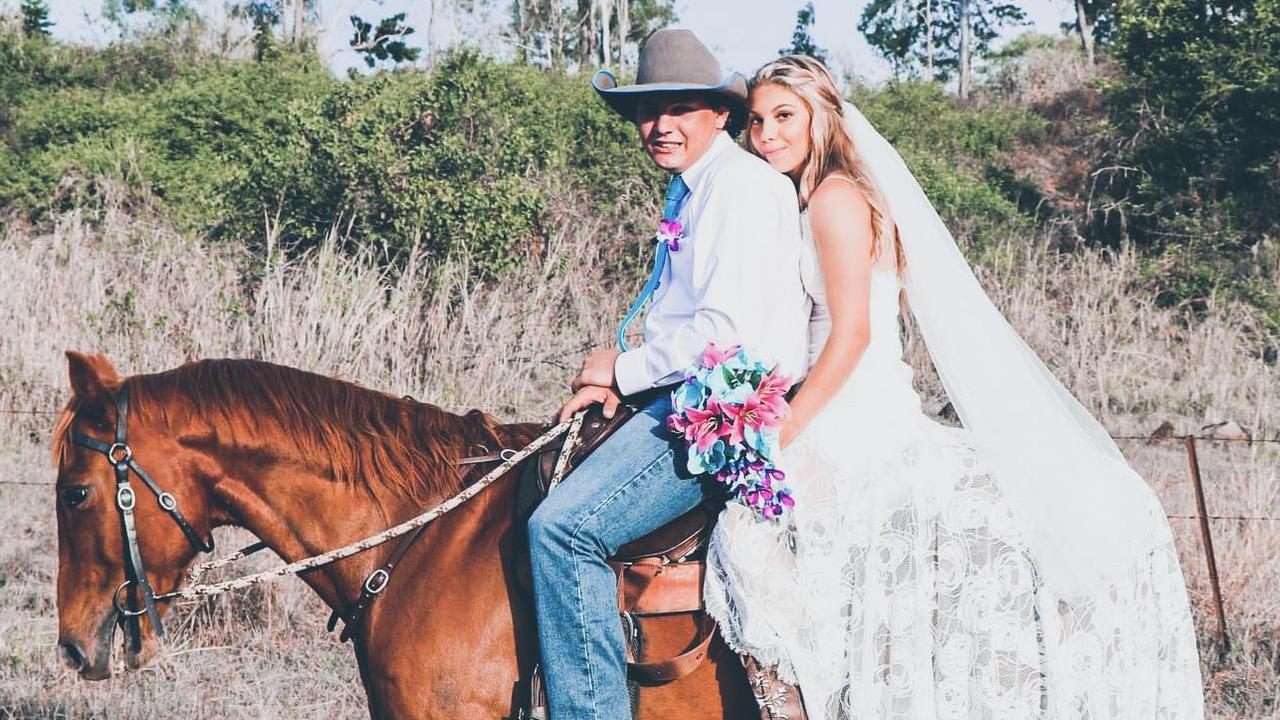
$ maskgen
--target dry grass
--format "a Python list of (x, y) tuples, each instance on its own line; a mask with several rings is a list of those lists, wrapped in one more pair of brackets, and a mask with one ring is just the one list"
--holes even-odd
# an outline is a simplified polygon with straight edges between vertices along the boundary
[[(0, 408), (54, 410), (65, 398), (64, 348), (105, 351), (125, 373), (157, 370), (203, 356), (252, 356), (278, 361), (453, 407), (480, 407), (506, 419), (531, 419), (551, 412), (584, 349), (607, 341), (631, 291), (610, 291), (598, 240), (608, 230), (579, 214), (552, 238), (545, 258), (493, 285), (468, 286), (464, 267), (434, 267), (422, 256), (394, 279), (379, 271), (374, 251), (348, 258), (329, 245), (308, 257), (253, 267), (242, 250), (212, 247), (179, 235), (147, 210), (120, 205), (91, 221), (76, 213), (63, 215), (51, 233), (12, 230), (0, 240)], [(324, 610), (300, 582), (292, 581), (248, 594), (185, 606), (176, 615), (170, 649), (144, 671), (97, 684), (79, 682), (56, 657), (54, 498), (47, 487), (0, 484), (0, 717), (364, 717), (364, 703), (350, 651), (323, 633)], [(1196, 319), (1153, 306), (1133, 254), (1085, 251), (1059, 256), (1045, 239), (1010, 238), (985, 255), (981, 275), (1014, 325), (1114, 432), (1148, 432), (1167, 419), (1182, 433), (1230, 417), (1262, 437), (1274, 437), (1280, 417), (1280, 369), (1262, 362), (1254, 349), (1261, 331), (1247, 307), (1212, 306)], [(1215, 520), (1214, 530), (1234, 648), (1222, 663), (1205, 640), (1206, 688), (1213, 718), (1273, 717), (1280, 688), (1280, 604), (1272, 590), (1280, 579), (1280, 524)], [(1280, 445), (1202, 447), (1211, 513), (1280, 515)], [(49, 416), (0, 414), (0, 482), (51, 482), (46, 461)], [(1134, 443), (1124, 447), (1175, 516), (1194, 512), (1180, 445)], [(1213, 629), (1207, 581), (1193, 521), (1174, 519), (1201, 634), (1208, 639)], [(938, 407), (939, 398), (919, 346), (912, 351), (930, 407)], [(230, 532), (218, 538), (224, 548), (236, 545), (244, 535)]]

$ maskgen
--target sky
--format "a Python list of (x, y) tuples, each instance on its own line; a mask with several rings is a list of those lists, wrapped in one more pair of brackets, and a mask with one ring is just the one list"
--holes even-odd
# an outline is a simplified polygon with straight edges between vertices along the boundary
[[(789, 45), (797, 12), (807, 0), (677, 0), (678, 25), (692, 30), (713, 50), (725, 67), (748, 73), (778, 55), (779, 49)], [(348, 17), (355, 13), (372, 22), (398, 12), (406, 12), (406, 22), (417, 29), (409, 44), (424, 46), (430, 11), (430, 0), (320, 0), (321, 52), (336, 73), (360, 62), (347, 45), (353, 31)], [(828, 50), (832, 67), (875, 82), (889, 75), (889, 65), (875, 56), (856, 27), (866, 0), (814, 0), (815, 18), (812, 34), (818, 45)], [(100, 18), (102, 0), (49, 0), (55, 35), (65, 40), (98, 44), (108, 42), (113, 35)], [(457, 36), (491, 51), (500, 48), (493, 28), (504, 20), (506, 1), (488, 4), (501, 6), (489, 11), (489, 17), (442, 17), (436, 31), (442, 45)], [(1066, 0), (1019, 0), (1027, 14), (1029, 25), (1006, 32), (1006, 39), (1027, 30), (1058, 35), (1060, 23), (1070, 18), (1073, 6)], [(0, 0), (0, 5), (15, 11), (19, 0)], [(223, 0), (196, 0), (214, 6), (224, 6)]]

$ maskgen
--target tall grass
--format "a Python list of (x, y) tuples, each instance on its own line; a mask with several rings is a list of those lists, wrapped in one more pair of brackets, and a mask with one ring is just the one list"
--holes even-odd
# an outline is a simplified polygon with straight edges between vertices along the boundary
[[(377, 247), (348, 252), (337, 234), (307, 255), (292, 258), (273, 250), (264, 262), (235, 246), (213, 246), (185, 236), (147, 206), (120, 196), (92, 216), (77, 210), (60, 215), (46, 233), (11, 226), (0, 240), (0, 408), (55, 411), (68, 394), (62, 350), (104, 351), (123, 373), (158, 371), (203, 356), (249, 356), (285, 363), (458, 409), (478, 407), (510, 421), (545, 417), (556, 407), (585, 350), (606, 343), (635, 287), (608, 279), (610, 231), (581, 209), (565, 208), (544, 256), (496, 281), (474, 285), (464, 259), (444, 264), (415, 252), (395, 275), (385, 271)], [(322, 633), (323, 609), (298, 582), (179, 607), (170, 648), (141, 673), (98, 684), (81, 683), (57, 661), (53, 579), (56, 560), (52, 494), (47, 486), (0, 485), (5, 532), (0, 533), (0, 717), (363, 717), (363, 697), (349, 652)], [(1266, 335), (1250, 308), (1235, 303), (1213, 304), (1196, 312), (1157, 306), (1133, 252), (1088, 250), (1059, 254), (1055, 237), (1007, 233), (983, 245), (977, 270), (999, 307), (1070, 388), (1117, 433), (1148, 432), (1167, 420), (1181, 433), (1232, 418), (1260, 437), (1274, 437), (1280, 420), (1280, 369), (1260, 358)], [(1271, 592), (1280, 578), (1280, 545), (1274, 523), (1215, 521), (1214, 531), (1235, 647), (1222, 663), (1205, 640), (1206, 683), (1214, 718), (1270, 717), (1280, 690), (1280, 603)], [(1280, 481), (1276, 445), (1202, 448), (1212, 513), (1280, 515)], [(50, 416), (0, 413), (0, 456), (6, 481), (52, 481), (46, 457)], [(1194, 511), (1178, 446), (1125, 443), (1125, 449), (1175, 516)], [(1214, 627), (1194, 522), (1173, 519), (1203, 638)], [(919, 342), (910, 351), (928, 408), (943, 402)], [(242, 532), (219, 536), (223, 547), (237, 544)]]
[(394, 393), (409, 394), (454, 408), (479, 407), (508, 419), (550, 412), (583, 351), (610, 336), (612, 321), (628, 299), (613, 293), (603, 277), (599, 222), (582, 216), (551, 237), (542, 258), (492, 283), (473, 285), (464, 259), (442, 265), (415, 251), (396, 274), (387, 270), (377, 247), (344, 252), (345, 239), (333, 232), (324, 244), (298, 258), (274, 250), (268, 229), (268, 257), (262, 262), (238, 246), (204, 244), (177, 232), (152, 210), (132, 208), (120, 201), (93, 219), (78, 211), (59, 216), (51, 232), (35, 233), (12, 227), (0, 241), (0, 321), (7, 325), (0, 351), (0, 406), (54, 409), (66, 395), (63, 349), (105, 352), (123, 373), (156, 371), (207, 356), (255, 357), (349, 379)]

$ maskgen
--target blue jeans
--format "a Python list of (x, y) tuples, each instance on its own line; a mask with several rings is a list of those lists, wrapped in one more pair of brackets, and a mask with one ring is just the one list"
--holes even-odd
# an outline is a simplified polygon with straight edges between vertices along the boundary
[(671, 408), (669, 397), (664, 393), (620, 428), (548, 495), (528, 521), (539, 638), (552, 720), (631, 720), (631, 710), (626, 685), (625, 640), (619, 617), (616, 574), (605, 562), (620, 546), (645, 535), (696, 507), (703, 497), (700, 480), (684, 471), (685, 454), (664, 427)]

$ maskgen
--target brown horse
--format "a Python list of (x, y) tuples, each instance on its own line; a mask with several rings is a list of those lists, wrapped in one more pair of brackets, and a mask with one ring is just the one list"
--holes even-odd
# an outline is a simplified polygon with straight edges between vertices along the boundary
[[(476, 446), (520, 448), (537, 434), (537, 425), (499, 425), (477, 410), (462, 416), (299, 370), (249, 360), (206, 360), (157, 374), (121, 378), (105, 357), (67, 352), (73, 396), (56, 428), (53, 443), (57, 480), (59, 642), (70, 662), (87, 679), (108, 678), (114, 628), (123, 622), (116, 608), (128, 561), (111, 462), (83, 443), (111, 444), (117, 420), (117, 399), (128, 386), (128, 441), (134, 461), (174, 498), (195, 536), (207, 538), (214, 527), (232, 525), (246, 528), (290, 562), (350, 543), (413, 516), (462, 489), (468, 477), (455, 461), (476, 453)], [(373, 718), (516, 718), (525, 694), (527, 672), (537, 652), (532, 612), (517, 580), (519, 532), (514, 517), (514, 472), (431, 525), (402, 561), (393, 579), (353, 629), (353, 643)], [(641, 718), (745, 718), (756, 713), (736, 657), (718, 645), (704, 666), (679, 682), (645, 690)], [(158, 594), (176, 589), (196, 556), (195, 544), (146, 492), (139, 492), (133, 519), (146, 579)], [(363, 578), (386, 561), (394, 542), (305, 573), (303, 579), (331, 608), (343, 608), (359, 596)], [(157, 653), (160, 643), (152, 623), (141, 617), (136, 645), (126, 641), (126, 665), (135, 669)], [(664, 641), (673, 655), (692, 634), (691, 620)]]

